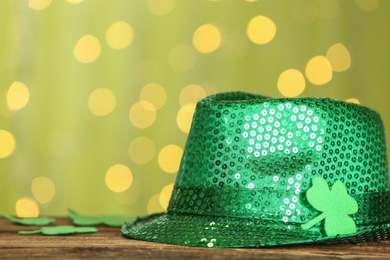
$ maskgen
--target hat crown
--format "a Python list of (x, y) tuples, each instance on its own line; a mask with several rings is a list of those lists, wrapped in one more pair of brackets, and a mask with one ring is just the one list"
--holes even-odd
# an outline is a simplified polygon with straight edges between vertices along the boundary
[(330, 186), (339, 179), (345, 186), (349, 195), (357, 201), (360, 210), (353, 217), (357, 225), (388, 223), (390, 204), (386, 144), (383, 124), (379, 114), (374, 111), (359, 105), (328, 99), (309, 98), (273, 99), (257, 95), (236, 92), (213, 95), (198, 102), (168, 209), (172, 213), (248, 218), (267, 220), (291, 224), (301, 224), (318, 215), (318, 211), (309, 204), (305, 195), (311, 184), (310, 180), (314, 177), (323, 178)]

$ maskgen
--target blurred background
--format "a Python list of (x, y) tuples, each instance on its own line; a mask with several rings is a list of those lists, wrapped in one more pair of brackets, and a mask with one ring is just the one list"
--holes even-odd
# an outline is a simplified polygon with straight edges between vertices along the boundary
[(382, 116), (386, 128), (390, 129), (389, 74), (390, 50), (390, 1), (378, 0), (130, 0), (1, 0), (0, 8), (0, 213), (15, 214), (20, 217), (44, 215), (65, 215), (70, 208), (82, 214), (116, 214), (139, 215), (166, 210), (196, 103), (201, 98), (217, 92), (234, 91), (245, 91), (273, 97), (327, 97), (358, 103), (378, 111)]

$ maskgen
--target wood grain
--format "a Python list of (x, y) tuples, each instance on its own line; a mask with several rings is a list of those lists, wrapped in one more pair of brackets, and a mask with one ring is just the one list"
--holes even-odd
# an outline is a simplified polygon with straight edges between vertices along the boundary
[[(122, 237), (119, 228), (112, 228), (98, 225), (98, 233), (62, 236), (18, 235), (19, 230), (34, 230), (40, 228), (35, 226), (22, 226), (11, 223), (4, 218), (0, 218), (0, 258), (41, 258), (80, 259), (84, 258), (103, 259), (182, 259), (303, 259), (390, 259), (390, 241), (385, 241), (372, 243), (329, 245), (297, 245), (262, 248), (240, 248), (236, 249), (230, 248), (224, 249), (188, 247), (155, 243), (133, 240)], [(59, 217), (54, 225), (72, 225), (71, 221), (64, 217)]]

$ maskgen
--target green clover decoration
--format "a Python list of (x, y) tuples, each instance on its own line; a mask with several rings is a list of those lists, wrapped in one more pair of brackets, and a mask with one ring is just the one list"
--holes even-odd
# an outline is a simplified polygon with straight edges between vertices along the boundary
[(330, 190), (326, 181), (319, 177), (314, 177), (312, 180), (312, 186), (306, 193), (306, 197), (311, 206), (322, 213), (308, 222), (302, 225), (302, 229), (306, 230), (325, 219), (324, 227), (326, 235), (331, 236), (341, 235), (355, 233), (356, 231), (356, 226), (354, 220), (348, 215), (356, 213), (358, 210), (358, 205), (354, 198), (347, 194), (347, 190), (343, 183), (339, 180), (335, 181)]
[(93, 227), (76, 227), (64, 225), (62, 226), (46, 227), (42, 227), (42, 228), (38, 230), (24, 231), (19, 231), (18, 233), (22, 235), (40, 234), (52, 236), (61, 235), (79, 234), (86, 233), (92, 233), (97, 232), (97, 229)]
[(95, 216), (87, 216), (78, 214), (78, 213), (73, 210), (69, 209), (69, 217), (73, 222), (75, 225), (84, 226), (89, 226), (100, 225), (102, 224), (111, 227), (120, 227), (127, 221), (131, 220), (132, 217), (127, 216), (123, 215), (117, 215)]
[(51, 218), (44, 217), (30, 218), (16, 218), (11, 216), (7, 214), (0, 214), (0, 216), (1, 216), (7, 219), (13, 223), (19, 224), (22, 225), (32, 225), (43, 226), (48, 225), (55, 222), (55, 219)]

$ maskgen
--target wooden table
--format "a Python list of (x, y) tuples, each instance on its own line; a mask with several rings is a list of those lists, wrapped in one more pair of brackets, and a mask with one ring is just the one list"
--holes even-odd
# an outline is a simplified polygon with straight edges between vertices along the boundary
[[(96, 227), (100, 230), (96, 233), (60, 236), (28, 235), (18, 235), (19, 230), (34, 230), (40, 228), (35, 226), (22, 226), (8, 222), (5, 218), (0, 218), (0, 258), (57, 258), (68, 259), (95, 258), (149, 259), (263, 259), (376, 259), (390, 259), (390, 241), (372, 243), (343, 245), (301, 245), (260, 248), (221, 249), (189, 247), (147, 242), (128, 239), (121, 236), (120, 229), (101, 226)], [(57, 218), (56, 225), (73, 225), (68, 218), (61, 217)]]

